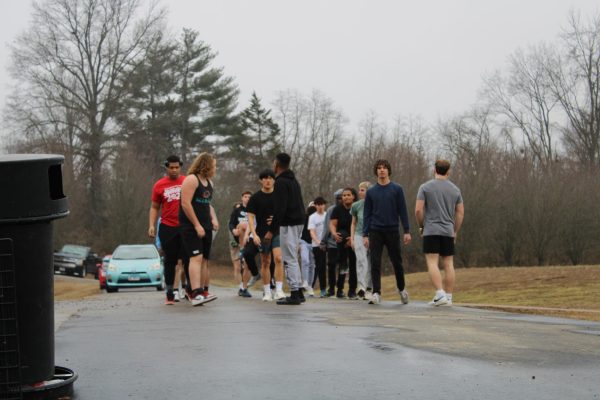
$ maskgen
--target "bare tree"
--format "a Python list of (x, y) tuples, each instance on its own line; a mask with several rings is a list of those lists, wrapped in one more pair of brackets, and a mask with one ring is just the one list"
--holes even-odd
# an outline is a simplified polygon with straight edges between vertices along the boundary
[[(117, 130), (114, 123), (115, 112), (122, 89), (118, 82), (123, 73), (135, 67), (144, 55), (145, 41), (151, 38), (164, 18), (164, 11), (157, 10), (153, 2), (145, 14), (138, 18), (141, 4), (139, 0), (50, 0), (43, 2), (34, 2), (32, 21), (28, 30), (18, 38), (12, 48), (12, 76), (18, 83), (14, 95), (17, 101), (27, 104), (27, 97), (33, 94), (32, 109), (40, 111), (34, 117), (22, 120), (33, 124), (22, 131), (38, 136), (53, 135), (61, 137), (61, 141), (71, 143), (87, 179), (91, 223), (98, 229), (102, 229), (101, 216), (103, 192), (103, 168), (112, 151)], [(53, 131), (46, 129), (49, 125), (63, 127)]]
[(549, 166), (556, 155), (554, 132), (556, 128), (556, 124), (553, 119), (553, 110), (558, 103), (551, 90), (547, 67), (554, 52), (550, 46), (542, 44), (536, 47), (531, 47), (526, 51), (518, 50), (509, 57), (509, 75), (505, 78), (498, 72), (484, 80), (484, 94), (489, 102), (498, 113), (508, 118), (512, 126), (521, 132), (525, 141), (538, 162), (545, 166)]
[(554, 58), (553, 62), (547, 64), (554, 94), (560, 103), (569, 123), (564, 130), (564, 142), (566, 146), (579, 160), (586, 167), (597, 168), (600, 164), (600, 14), (596, 14), (587, 21), (582, 21), (579, 13), (572, 12), (569, 17), (568, 26), (562, 36), (562, 42), (564, 53)]

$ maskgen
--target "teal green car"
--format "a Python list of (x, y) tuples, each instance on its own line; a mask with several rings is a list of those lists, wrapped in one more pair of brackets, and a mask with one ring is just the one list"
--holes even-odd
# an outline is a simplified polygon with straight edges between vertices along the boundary
[(119, 288), (154, 287), (158, 290), (163, 290), (164, 286), (164, 281), (163, 268), (159, 254), (155, 246), (151, 244), (140, 244), (138, 245), (119, 245), (113, 252), (106, 273), (106, 289), (108, 293), (117, 292)]

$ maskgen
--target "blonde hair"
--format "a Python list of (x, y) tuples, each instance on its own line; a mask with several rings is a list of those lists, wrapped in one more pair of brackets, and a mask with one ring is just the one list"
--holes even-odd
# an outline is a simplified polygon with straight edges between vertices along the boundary
[(359, 189), (363, 188), (368, 189), (371, 185), (372, 184), (368, 181), (363, 181), (365, 182), (361, 182), (358, 186)]
[(214, 165), (215, 158), (211, 153), (203, 152), (198, 155), (195, 159), (192, 164), (189, 168), (187, 172), (188, 175), (194, 174), (198, 174), (205, 178), (209, 177)]

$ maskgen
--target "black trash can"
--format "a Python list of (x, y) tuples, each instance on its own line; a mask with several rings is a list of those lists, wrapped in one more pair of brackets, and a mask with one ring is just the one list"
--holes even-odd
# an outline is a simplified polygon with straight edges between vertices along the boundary
[(0, 239), (9, 239), (12, 245), (16, 295), (16, 302), (21, 383), (32, 384), (52, 379), (55, 373), (54, 347), (53, 232), (51, 221), (69, 215), (67, 200), (63, 193), (62, 180), (62, 165), (65, 157), (58, 155), (37, 155), (15, 154), (13, 155), (0, 155), (0, 187), (2, 191), (0, 198)]

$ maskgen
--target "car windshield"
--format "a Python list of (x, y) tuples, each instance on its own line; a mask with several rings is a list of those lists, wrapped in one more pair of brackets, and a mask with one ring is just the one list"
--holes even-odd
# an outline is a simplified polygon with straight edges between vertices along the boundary
[(72, 254), (83, 257), (86, 257), (88, 252), (88, 248), (83, 246), (71, 245), (64, 245), (61, 250), (62, 253), (67, 253)]
[(112, 259), (130, 260), (135, 259), (148, 259), (157, 258), (158, 256), (156, 249), (152, 246), (129, 246), (125, 247), (120, 247), (116, 249), (112, 256)]

